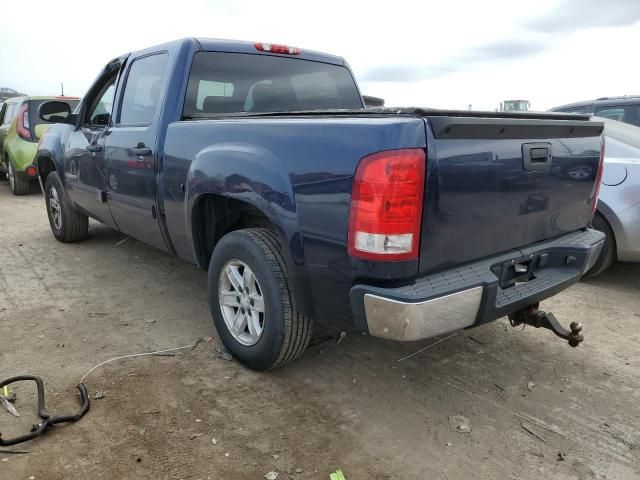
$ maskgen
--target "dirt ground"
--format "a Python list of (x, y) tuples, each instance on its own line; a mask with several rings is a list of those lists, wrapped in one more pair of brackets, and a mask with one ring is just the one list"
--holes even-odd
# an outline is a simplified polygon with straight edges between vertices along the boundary
[[(39, 374), (45, 381), (49, 411), (68, 414), (78, 407), (76, 384), (93, 365), (116, 356), (193, 344), (199, 337), (214, 336), (214, 340), (172, 356), (133, 358), (112, 363), (93, 372), (86, 380), (92, 399), (91, 411), (78, 423), (55, 427), (45, 436), (16, 448), (29, 450), (24, 454), (0, 452), (0, 479), (261, 479), (269, 472), (278, 472), (278, 479), (328, 479), (329, 473), (341, 467), (347, 479), (639, 479), (640, 475), (640, 265), (619, 264), (597, 280), (581, 283), (543, 304), (564, 322), (583, 321), (586, 341), (575, 350), (546, 330), (511, 328), (506, 320), (460, 333), (402, 362), (397, 360), (434, 342), (400, 344), (357, 335), (311, 347), (301, 360), (280, 371), (260, 375), (221, 357), (208, 309), (205, 272), (136, 241), (96, 223), (91, 223), (89, 240), (70, 246), (56, 242), (50, 232), (42, 196), (35, 191), (26, 197), (13, 197), (4, 181), (0, 185), (0, 380), (19, 374)], [(33, 386), (23, 384), (16, 388), (19, 419), (0, 409), (0, 429), (6, 439), (26, 431), (35, 422)], [(452, 431), (449, 416), (467, 416), (472, 430), (469, 434)]]

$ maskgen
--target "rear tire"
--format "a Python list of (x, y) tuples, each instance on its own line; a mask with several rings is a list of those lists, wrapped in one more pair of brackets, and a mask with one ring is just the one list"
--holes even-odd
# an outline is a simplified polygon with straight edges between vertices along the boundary
[[(252, 228), (228, 233), (217, 243), (211, 258), (208, 272), (210, 307), (214, 323), (223, 343), (235, 358), (252, 370), (263, 371), (282, 367), (302, 355), (310, 341), (312, 332), (312, 321), (301, 313), (296, 307), (285, 262), (281, 254), (279, 242), (272, 231), (262, 228)], [(238, 316), (238, 312), (247, 312), (246, 322)], [(261, 303), (252, 304), (255, 298), (261, 299)], [(251, 321), (256, 321), (252, 329), (248, 326)], [(258, 330), (260, 335), (251, 335)], [(248, 287), (250, 292), (242, 294)], [(238, 277), (233, 277), (233, 273), (238, 273)]]
[(88, 234), (88, 217), (74, 210), (66, 196), (59, 177), (56, 172), (51, 172), (47, 177), (45, 185), (45, 194), (46, 206), (50, 225), (55, 238), (60, 241), (66, 243), (71, 243), (80, 241), (86, 238)]
[(17, 175), (14, 169), (10, 160), (7, 160), (7, 168), (9, 181), (11, 190), (14, 195), (18, 196), (25, 195), (29, 193), (30, 183), (28, 179), (26, 179), (19, 175)]
[(615, 236), (610, 226), (604, 217), (600, 213), (596, 212), (593, 218), (592, 223), (593, 228), (602, 232), (606, 235), (602, 250), (597, 260), (593, 266), (583, 277), (587, 279), (593, 278), (601, 274), (611, 266), (617, 258)]

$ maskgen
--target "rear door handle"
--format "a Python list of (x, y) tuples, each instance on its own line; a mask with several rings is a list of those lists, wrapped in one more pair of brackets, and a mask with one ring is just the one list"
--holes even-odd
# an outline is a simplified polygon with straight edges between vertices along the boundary
[(86, 146), (86, 150), (93, 153), (101, 152), (103, 149), (104, 148), (100, 145), (94, 143)]
[(132, 149), (133, 154), (137, 156), (148, 156), (152, 154), (152, 150), (144, 145), (145, 144), (141, 142), (137, 144), (137, 146)]

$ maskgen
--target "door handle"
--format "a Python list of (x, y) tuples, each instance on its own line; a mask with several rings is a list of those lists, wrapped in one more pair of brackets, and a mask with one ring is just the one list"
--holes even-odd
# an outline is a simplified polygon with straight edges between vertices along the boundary
[(546, 171), (550, 169), (553, 158), (552, 147), (552, 143), (532, 143), (522, 144), (523, 169), (527, 171)]
[(137, 144), (137, 146), (132, 149), (133, 154), (137, 156), (148, 156), (152, 154), (152, 150), (144, 145), (145, 144), (141, 142)]
[(101, 152), (103, 149), (104, 148), (100, 145), (94, 143), (87, 146), (86, 145), (86, 150), (93, 153)]

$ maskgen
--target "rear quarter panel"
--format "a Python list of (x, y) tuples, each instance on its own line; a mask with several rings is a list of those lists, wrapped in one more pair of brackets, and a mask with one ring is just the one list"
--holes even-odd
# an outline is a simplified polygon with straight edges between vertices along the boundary
[(349, 290), (358, 277), (405, 278), (417, 274), (417, 261), (403, 262), (381, 265), (371, 262), (354, 261), (347, 253), (349, 205), (354, 172), (360, 159), (373, 152), (401, 148), (422, 148), (426, 147), (424, 121), (418, 118), (373, 118), (297, 118), (235, 119), (177, 122), (170, 124), (167, 133), (161, 176), (164, 192), (164, 208), (168, 230), (173, 244), (181, 257), (194, 261), (191, 212), (200, 195), (213, 193), (243, 200), (261, 210), (277, 228), (282, 244), (288, 246), (284, 252), (299, 304), (315, 319), (346, 324), (352, 323), (349, 301)]

